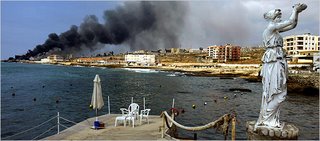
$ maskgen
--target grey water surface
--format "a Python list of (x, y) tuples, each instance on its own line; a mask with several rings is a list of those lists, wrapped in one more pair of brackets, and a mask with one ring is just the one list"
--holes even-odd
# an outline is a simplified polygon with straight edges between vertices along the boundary
[[(119, 107), (128, 107), (131, 101), (131, 96), (143, 109), (143, 97), (146, 97), (146, 108), (150, 108), (153, 115), (158, 115), (165, 110), (169, 111), (172, 103), (172, 98), (175, 98), (175, 107), (186, 112), (180, 113), (176, 120), (182, 124), (188, 126), (197, 126), (205, 124), (215, 120), (227, 113), (231, 113), (234, 111), (237, 115), (236, 139), (246, 139), (245, 125), (246, 121), (254, 120), (258, 119), (261, 98), (262, 86), (261, 82), (255, 83), (251, 83), (241, 78), (223, 79), (216, 77), (175, 76), (170, 72), (164, 72), (151, 70), (119, 69), (114, 69), (90, 67), (82, 67), (16, 63), (1, 63), (1, 137), (2, 139), (31, 128), (44, 122), (57, 115), (58, 110), (61, 116), (75, 122), (80, 122), (88, 118), (95, 116), (95, 112), (89, 108), (92, 94), (93, 82), (95, 74), (99, 74), (102, 81), (102, 89), (105, 106), (99, 111), (99, 115), (108, 114), (107, 97), (110, 95), (111, 113), (120, 113)], [(293, 123), (300, 129), (300, 134), (299, 139), (310, 139), (319, 140), (319, 95), (311, 95), (300, 93), (289, 93), (286, 100), (283, 104), (281, 110), (281, 121)], [(53, 120), (40, 127), (20, 135), (9, 138), (11, 140), (18, 139), (31, 140), (50, 128), (56, 125), (57, 120)], [(217, 139), (221, 140), (225, 138), (221, 133), (213, 129), (209, 129), (201, 132), (196, 132), (198, 139), (212, 140)], [(187, 138), (193, 138), (194, 132), (179, 130), (179, 136)], [(230, 88), (243, 88), (252, 90), (252, 92), (245, 92), (229, 91)], [(40, 139), (57, 133), (57, 128), (53, 128), (55, 129), (37, 138)], [(66, 126), (71, 126), (74, 124), (61, 121)], [(192, 105), (196, 106), (193, 110)]]

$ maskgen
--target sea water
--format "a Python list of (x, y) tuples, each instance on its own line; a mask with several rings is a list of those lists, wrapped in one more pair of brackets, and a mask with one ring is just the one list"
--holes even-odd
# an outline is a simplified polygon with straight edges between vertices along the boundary
[[(80, 122), (84, 120), (95, 116), (95, 111), (89, 108), (93, 89), (93, 80), (96, 74), (100, 74), (103, 96), (106, 105), (98, 112), (99, 115), (108, 114), (107, 97), (110, 96), (111, 113), (119, 114), (122, 107), (127, 108), (131, 102), (131, 98), (143, 108), (143, 97), (146, 97), (146, 108), (151, 108), (151, 115), (158, 115), (165, 110), (169, 111), (171, 107), (173, 97), (175, 100), (175, 107), (181, 111), (176, 120), (180, 123), (186, 126), (198, 126), (206, 124), (215, 120), (227, 113), (235, 112), (237, 116), (236, 135), (236, 139), (246, 139), (245, 125), (246, 121), (257, 120), (259, 113), (262, 89), (262, 85), (260, 82), (254, 83), (250, 83), (245, 80), (240, 78), (228, 79), (221, 79), (218, 77), (199, 77), (191, 76), (169, 75), (173, 73), (152, 70), (120, 69), (113, 69), (93, 67), (79, 67), (35, 64), (9, 63), (1, 63), (1, 139), (29, 129), (38, 125), (57, 115), (57, 111), (63, 117), (75, 122)], [(299, 93), (289, 93), (286, 100), (281, 107), (281, 121), (293, 123), (300, 129), (299, 135), (299, 139), (319, 139), (319, 95), (311, 95)], [(22, 139), (29, 140), (35, 138), (40, 139), (57, 133), (57, 128), (54, 128), (47, 133), (38, 136), (58, 124), (55, 118), (44, 125), (20, 135), (15, 136), (7, 139)], [(198, 139), (224, 139), (223, 135), (214, 129), (208, 129), (200, 132), (196, 132), (185, 131), (178, 128), (179, 136), (185, 138), (193, 138), (195, 132), (197, 134)], [(230, 88), (243, 88), (252, 90), (252, 92), (229, 91)], [(62, 124), (69, 127), (74, 124), (62, 121)], [(88, 123), (89, 126), (94, 123)], [(191, 107), (195, 104), (195, 108)]]

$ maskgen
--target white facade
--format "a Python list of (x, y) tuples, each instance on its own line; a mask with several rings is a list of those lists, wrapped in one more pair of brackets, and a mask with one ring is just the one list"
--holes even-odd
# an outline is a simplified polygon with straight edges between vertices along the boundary
[(319, 47), (320, 41), (319, 36), (316, 36), (308, 34), (305, 34), (301, 35), (295, 35), (287, 36), (283, 39), (284, 43), (284, 48), (287, 52), (287, 56), (293, 59), (292, 60), (292, 61), (300, 63), (312, 63), (313, 59), (314, 53), (318, 53), (320, 49), (319, 50), (320, 46)]
[(220, 53), (219, 50), (221, 50), (222, 47), (220, 46), (213, 45), (215, 46), (210, 46), (207, 48), (208, 52), (208, 56), (213, 58), (214, 59), (218, 59), (219, 53)]
[(45, 58), (41, 59), (42, 60), (38, 63), (50, 63), (50, 62), (49, 58)]
[(133, 63), (131, 64), (141, 65), (145, 65), (149, 66), (151, 65), (155, 65), (155, 55), (146, 55), (132, 54), (128, 54), (130, 55), (125, 55), (125, 62), (129, 63), (127, 64)]

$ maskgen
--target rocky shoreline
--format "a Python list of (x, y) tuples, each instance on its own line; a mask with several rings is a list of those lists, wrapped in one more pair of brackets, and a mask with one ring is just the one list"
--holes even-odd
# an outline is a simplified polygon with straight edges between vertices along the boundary
[[(241, 70), (236, 73), (231, 73), (228, 71), (223, 71), (223, 69), (218, 71), (210, 71), (206, 69), (198, 69), (200, 70), (189, 69), (191, 70), (178, 68), (179, 69), (164, 67), (148, 67), (146, 68), (153, 69), (171, 72), (178, 72), (183, 73), (187, 76), (208, 77), (232, 78), (237, 77), (242, 78), (249, 82), (257, 83), (261, 83), (262, 79), (263, 78), (258, 75), (260, 69), (253, 69), (246, 71)], [(315, 72), (309, 72), (311, 73), (290, 74), (288, 76), (287, 87), (289, 94), (290, 92), (299, 93), (303, 93), (309, 95), (319, 95), (319, 90), (320, 82), (319, 84), (320, 77), (319, 73)], [(147, 67), (137, 67), (142, 69)], [(138, 68), (136, 67), (128, 67), (131, 68)]]
[[(162, 66), (127, 66), (124, 64), (118, 63), (120, 64), (106, 64), (102, 65), (98, 64), (92, 64), (70, 63), (57, 63), (54, 65), (78, 66), (90, 67), (94, 66), (95, 67), (118, 68), (133, 68), (148, 69), (152, 69), (162, 71), (173, 72), (178, 72), (182, 73), (187, 76), (208, 77), (234, 78), (235, 77), (243, 78), (249, 82), (261, 83), (261, 78), (259, 74), (261, 67), (257, 64), (249, 64), (245, 65), (239, 64), (228, 65), (220, 64), (208, 64), (204, 65), (194, 64), (187, 64), (181, 65), (173, 64)], [(289, 74), (287, 84), (288, 92), (302, 93), (310, 95), (319, 95), (319, 73), (315, 72), (307, 72), (309, 73)], [(32, 63), (30, 62), (22, 62), (25, 63)]]

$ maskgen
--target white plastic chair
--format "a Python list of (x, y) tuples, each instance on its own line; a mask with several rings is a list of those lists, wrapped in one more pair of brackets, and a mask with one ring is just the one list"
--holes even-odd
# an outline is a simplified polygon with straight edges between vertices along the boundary
[(122, 115), (123, 116), (127, 115), (129, 112), (126, 108), (120, 108)]
[(126, 127), (126, 116), (118, 116), (117, 118), (116, 116), (115, 123), (115, 128), (117, 125), (118, 121), (122, 121), (124, 123), (124, 127)]
[(127, 117), (126, 115), (125, 122), (129, 121), (129, 126), (132, 122), (132, 127), (134, 128), (135, 123), (135, 119), (134, 115), (131, 114), (133, 113), (129, 113)]
[[(128, 121), (129, 121), (129, 124), (132, 123), (134, 128), (134, 120), (138, 118), (139, 114), (139, 105), (136, 103), (131, 103), (128, 108), (129, 109), (124, 108), (120, 108), (122, 115), (123, 116), (120, 116), (119, 119), (118, 116), (116, 119), (117, 120), (117, 119), (118, 118), (118, 121), (119, 120), (124, 120), (125, 123)], [(123, 118), (125, 119), (121, 118), (120, 117), (121, 117), (125, 117)], [(115, 122), (115, 123), (116, 125), (117, 121)]]
[(119, 109), (122, 111), (122, 114), (128, 114), (126, 115), (133, 114), (131, 116), (137, 117), (136, 118), (136, 120), (139, 114), (139, 105), (136, 103), (131, 103), (128, 108), (128, 109), (123, 108)]
[(152, 109), (144, 109), (146, 110), (141, 110), (140, 119), (140, 126), (142, 122), (143, 117), (144, 119), (145, 117), (149, 125), (149, 121), (148, 117), (149, 113), (151, 110)]

